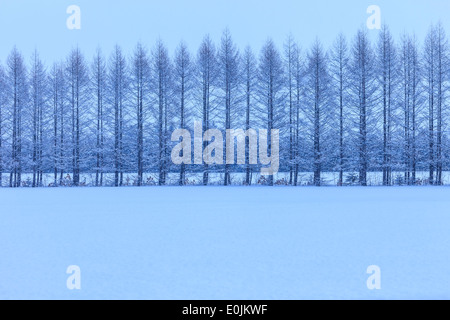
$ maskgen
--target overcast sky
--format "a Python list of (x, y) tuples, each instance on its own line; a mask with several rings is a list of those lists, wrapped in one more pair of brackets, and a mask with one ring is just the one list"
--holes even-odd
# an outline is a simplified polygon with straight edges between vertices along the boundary
[[(196, 52), (199, 43), (207, 32), (217, 43), (224, 28), (229, 28), (237, 45), (242, 49), (248, 44), (258, 53), (264, 40), (271, 36), (280, 47), (290, 32), (306, 50), (317, 36), (327, 47), (341, 31), (349, 38), (353, 37), (357, 29), (365, 26), (369, 16), (366, 12), (368, 5), (378, 5), (381, 9), (382, 21), (389, 25), (396, 39), (404, 32), (415, 32), (421, 43), (431, 23), (441, 21), (448, 33), (450, 21), (450, 0), (341, 0), (190, 0), (70, 0), (0, 0), (0, 60), (4, 61), (15, 44), (28, 60), (36, 47), (46, 64), (65, 58), (72, 47), (78, 45), (88, 58), (92, 57), (97, 47), (101, 47), (105, 53), (109, 54), (116, 43), (122, 46), (127, 53), (131, 53), (139, 40), (151, 49), (157, 39), (161, 38), (172, 52), (182, 39), (186, 42), (192, 52)], [(69, 30), (66, 25), (66, 21), (69, 16), (66, 12), (68, 5), (78, 5), (81, 10), (81, 30)], [(370, 36), (375, 37), (378, 30), (369, 30)]]

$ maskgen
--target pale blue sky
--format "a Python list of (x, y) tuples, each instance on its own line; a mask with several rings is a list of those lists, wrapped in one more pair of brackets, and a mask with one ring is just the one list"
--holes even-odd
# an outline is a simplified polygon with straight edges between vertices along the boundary
[[(120, 44), (127, 53), (131, 53), (139, 39), (150, 49), (160, 36), (172, 52), (182, 38), (186, 41), (192, 52), (196, 52), (199, 44), (204, 35), (208, 32), (217, 43), (224, 28), (229, 27), (238, 46), (242, 49), (249, 43), (257, 53), (267, 37), (272, 37), (280, 47), (290, 32), (307, 49), (317, 36), (327, 47), (341, 31), (349, 38), (353, 37), (358, 28), (366, 25), (366, 21), (369, 16), (366, 12), (368, 6), (373, 4), (381, 6), (382, 20), (388, 24), (397, 39), (404, 31), (416, 33), (421, 42), (432, 22), (442, 21), (447, 32), (450, 25), (450, 0), (344, 0), (340, 1), (332, 0), (177, 0), (42, 0), (0, 0), (0, 60), (3, 62), (15, 44), (22, 51), (26, 58), (30, 57), (34, 48), (38, 49), (43, 59), (48, 63), (65, 58), (71, 48), (78, 44), (87, 57), (91, 58), (98, 45), (108, 54), (116, 43)], [(81, 7), (81, 30), (67, 30), (66, 21), (69, 15), (65, 11), (72, 3)], [(377, 31), (371, 30), (370, 34), (376, 37)]]

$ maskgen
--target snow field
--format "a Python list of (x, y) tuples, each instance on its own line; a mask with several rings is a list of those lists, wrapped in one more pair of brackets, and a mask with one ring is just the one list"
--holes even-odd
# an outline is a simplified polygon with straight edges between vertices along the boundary
[[(450, 299), (450, 189), (446, 187), (299, 188), (283, 187), (187, 187), (131, 188), (84, 188), (0, 189), (0, 299), (406, 299)], [(75, 264), (81, 268), (81, 290), (68, 290), (66, 268)], [(371, 264), (381, 268), (381, 290), (368, 290), (366, 283), (369, 275), (365, 272)]]

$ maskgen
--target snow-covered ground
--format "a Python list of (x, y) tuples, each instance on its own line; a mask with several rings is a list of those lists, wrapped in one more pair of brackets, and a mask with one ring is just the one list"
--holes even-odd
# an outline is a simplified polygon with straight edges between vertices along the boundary
[[(337, 186), (339, 179), (339, 172), (322, 172), (321, 177), (323, 186)], [(367, 179), (368, 186), (382, 186), (383, 172), (368, 172)], [(309, 186), (313, 184), (313, 172), (300, 172), (298, 176), (298, 186)], [(203, 185), (203, 173), (196, 173), (186, 172), (187, 184), (192, 185)], [(80, 180), (82, 186), (94, 186), (96, 177), (95, 173), (81, 173)], [(222, 185), (224, 180), (224, 174), (219, 172), (211, 172), (209, 175), (209, 184), (214, 185)], [(152, 173), (144, 173), (143, 181), (144, 185), (156, 185), (158, 180), (159, 173), (154, 172)], [(137, 174), (133, 173), (125, 173), (123, 182), (124, 186), (134, 186), (137, 180)], [(232, 185), (243, 185), (245, 180), (245, 173), (231, 173)], [(427, 180), (429, 176), (429, 171), (418, 171), (416, 177), (418, 185), (428, 185)], [(392, 172), (392, 180), (394, 185), (404, 185), (404, 172)], [(54, 174), (46, 172), (43, 176), (43, 187), (53, 186), (54, 182)], [(289, 181), (289, 172), (280, 172), (274, 175), (274, 181), (283, 184), (283, 179), (285, 182)], [(344, 175), (344, 184), (351, 185), (349, 178), (353, 177), (355, 180), (354, 186), (358, 183), (358, 172), (346, 172)], [(168, 173), (167, 185), (178, 185), (179, 179), (179, 173)], [(22, 176), (22, 185), (26, 187), (31, 187), (32, 183), (32, 174), (25, 172)], [(104, 186), (114, 186), (114, 173), (104, 173)], [(444, 171), (442, 178), (444, 185), (450, 185), (450, 171)], [(259, 184), (261, 176), (259, 171), (252, 174), (252, 184)], [(9, 174), (3, 174), (3, 186), (9, 186)], [(70, 174), (65, 173), (63, 177), (67, 178), (62, 181), (69, 185), (72, 178)]]
[[(235, 187), (148, 187), (144, 188), (86, 188), (0, 189), (0, 299), (250, 299), (381, 299), (426, 298), (450, 299), (450, 187), (416, 187), (372, 188), (350, 187), (345, 188)], [(381, 267), (381, 290), (369, 290), (365, 284), (369, 275), (365, 272), (370, 264)], [(81, 267), (81, 290), (68, 290), (66, 269), (70, 264)]]

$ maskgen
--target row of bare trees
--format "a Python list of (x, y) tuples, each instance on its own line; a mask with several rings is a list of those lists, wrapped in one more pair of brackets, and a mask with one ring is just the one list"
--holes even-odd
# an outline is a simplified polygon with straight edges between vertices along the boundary
[[(424, 43), (406, 33), (396, 42), (386, 25), (379, 32), (377, 43), (371, 43), (365, 30), (359, 30), (350, 42), (342, 33), (328, 50), (317, 39), (309, 49), (302, 51), (300, 45), (289, 35), (281, 52), (272, 40), (267, 40), (257, 57), (249, 46), (240, 52), (227, 29), (217, 47), (209, 36), (205, 37), (196, 54), (192, 55), (185, 43), (181, 43), (172, 57), (161, 39), (150, 51), (140, 42), (136, 47), (132, 56), (128, 58), (118, 45), (107, 58), (99, 48), (89, 63), (78, 47), (73, 49), (64, 61), (45, 67), (36, 51), (27, 64), (17, 48), (12, 50), (4, 66), (0, 64), (0, 185), (14, 187), (25, 185), (36, 187), (44, 185), (44, 175), (52, 175), (52, 185), (79, 185), (84, 183), (82, 173), (95, 174), (94, 186), (111, 185), (120, 186), (125, 184), (125, 176), (135, 174), (134, 184), (140, 186), (149, 182), (148, 173), (157, 173), (154, 182), (160, 185), (187, 183), (187, 173), (200, 173), (204, 185), (212, 183), (211, 173), (221, 173), (223, 186), (238, 183), (251, 184), (260, 165), (250, 165), (248, 139), (246, 143), (246, 165), (172, 164), (170, 157), (172, 147), (171, 134), (177, 128), (192, 130), (194, 121), (202, 121), (202, 130), (244, 128), (280, 129), (280, 170), (289, 173), (284, 183), (298, 186), (301, 172), (313, 172), (312, 185), (324, 185), (323, 171), (339, 172), (338, 184), (354, 183), (367, 185), (369, 171), (381, 171), (383, 185), (425, 183), (417, 177), (420, 170), (429, 172), (426, 183), (440, 185), (444, 184), (443, 173), (449, 166), (448, 116), (450, 64), (448, 42), (442, 25), (431, 26)], [(235, 172), (243, 173), (241, 180), (232, 179)], [(268, 177), (267, 184), (274, 185), (274, 177)], [(210, 143), (203, 140), (204, 148)]]

